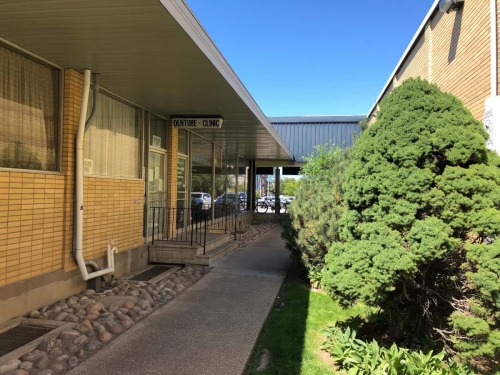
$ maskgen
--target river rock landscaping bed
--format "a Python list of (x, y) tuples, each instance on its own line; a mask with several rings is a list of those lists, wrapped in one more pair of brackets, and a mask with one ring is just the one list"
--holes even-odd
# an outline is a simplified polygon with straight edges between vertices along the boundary
[(237, 236), (239, 242), (237, 247), (241, 248), (245, 247), (250, 243), (256, 239), (256, 238), (270, 230), (280, 223), (277, 221), (267, 221), (262, 223), (254, 222), (250, 225), (246, 225), (239, 230), (245, 232)]
[(210, 271), (210, 267), (194, 266), (188, 266), (153, 284), (121, 280), (117, 280), (103, 292), (99, 293), (92, 289), (88, 289), (79, 294), (53, 304), (31, 312), (28, 318), (70, 322), (76, 324), (73, 329), (62, 332), (59, 336), (44, 340), (37, 349), (26, 354), (18, 359), (12, 360), (0, 366), (0, 375), (40, 375), (63, 374), (72, 369), (112, 340), (192, 285)]

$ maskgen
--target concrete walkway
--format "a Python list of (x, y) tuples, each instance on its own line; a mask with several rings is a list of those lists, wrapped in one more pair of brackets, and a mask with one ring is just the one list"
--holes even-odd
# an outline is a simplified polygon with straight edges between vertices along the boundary
[(74, 369), (68, 374), (75, 375), (103, 374), (112, 375), (116, 374), (225, 375), (239, 375), (243, 373), (259, 334), (279, 290), (290, 264), (289, 256), (280, 237), (281, 227), (276, 227), (259, 237), (246, 248), (235, 250), (212, 265), (216, 268), (167, 305), (161, 308), (120, 336), (105, 348)]

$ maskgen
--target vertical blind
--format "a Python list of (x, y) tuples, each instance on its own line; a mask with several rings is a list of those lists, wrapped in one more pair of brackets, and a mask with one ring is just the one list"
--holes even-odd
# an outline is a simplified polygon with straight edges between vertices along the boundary
[(59, 81), (59, 71), (48, 67), (10, 49), (0, 45), (0, 167), (11, 168), (50, 171), (56, 171), (57, 167), (58, 123)]
[[(140, 141), (139, 110), (134, 107), (117, 100), (99, 92), (98, 99), (99, 105), (95, 116), (85, 135), (85, 170), (87, 174), (115, 177), (134, 178), (139, 178), (140, 164)], [(88, 114), (92, 109), (89, 105)]]

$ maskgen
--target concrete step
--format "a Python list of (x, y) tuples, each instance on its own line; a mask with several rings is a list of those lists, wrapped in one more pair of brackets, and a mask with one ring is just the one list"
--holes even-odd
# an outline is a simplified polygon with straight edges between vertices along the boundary
[[(224, 243), (228, 241), (231, 237), (229, 233), (227, 234), (220, 233), (221, 236), (218, 238), (209, 242), (208, 239), (205, 248), (205, 252), (208, 252)], [(200, 245), (200, 247), (198, 247), (198, 251), (197, 255), (202, 255), (203, 253), (203, 249)]]
[[(207, 262), (206, 255), (217, 253), (227, 245), (227, 243), (236, 243), (230, 234), (218, 233), (207, 233), (207, 242), (205, 248), (205, 256), (203, 246), (194, 243), (191, 246), (189, 242), (167, 241), (155, 241), (155, 243), (149, 245), (149, 263), (178, 264), (210, 264), (213, 260)], [(202, 261), (198, 261), (199, 257), (203, 257)], [(218, 259), (225, 254), (221, 254), (217, 259)]]
[(209, 265), (217, 260), (221, 258), (238, 247), (238, 242), (230, 239), (225, 242), (214, 248), (208, 251), (206, 251), (205, 255), (198, 255), (196, 264), (203, 265)]

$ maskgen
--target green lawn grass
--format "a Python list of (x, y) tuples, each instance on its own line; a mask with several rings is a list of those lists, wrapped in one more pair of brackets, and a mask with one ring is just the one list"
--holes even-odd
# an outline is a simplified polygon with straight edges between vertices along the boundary
[[(350, 316), (360, 313), (362, 309), (344, 310), (338, 304), (325, 294), (312, 291), (300, 281), (287, 279), (268, 319), (253, 354), (245, 375), (322, 375), (335, 374), (333, 365), (328, 355), (320, 349), (325, 338), (321, 332), (336, 321), (343, 320)], [(256, 371), (261, 362), (261, 357), (264, 350), (268, 350), (271, 354), (270, 362), (264, 371)]]

